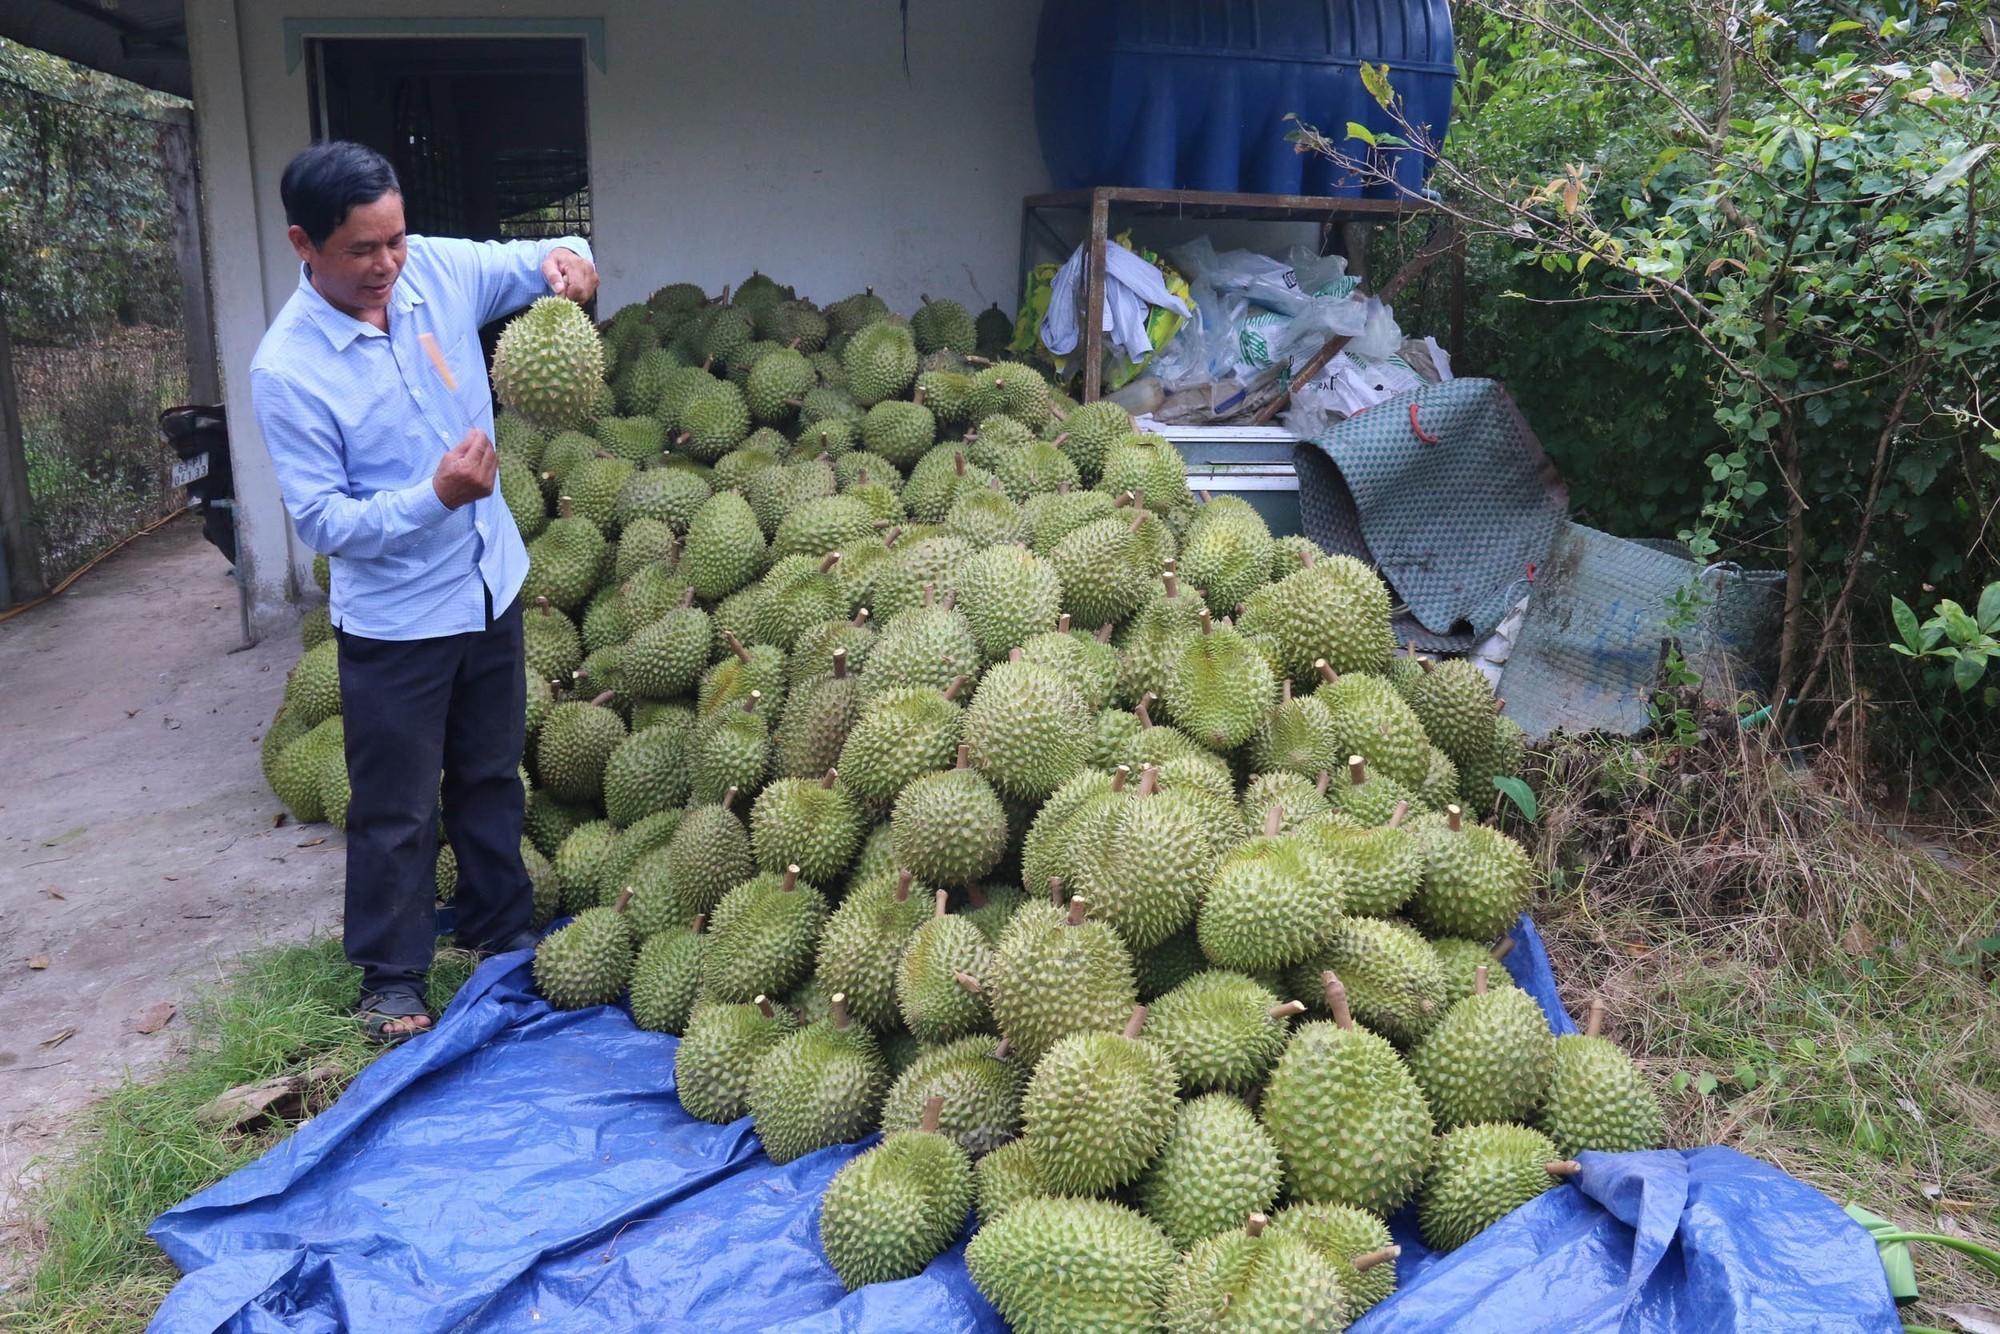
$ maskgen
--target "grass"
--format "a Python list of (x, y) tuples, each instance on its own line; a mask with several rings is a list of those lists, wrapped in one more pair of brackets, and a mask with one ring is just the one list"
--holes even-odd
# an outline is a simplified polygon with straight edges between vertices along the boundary
[[(247, 1134), (204, 1122), (198, 1111), (226, 1089), (328, 1065), (342, 1073), (320, 1089), (327, 1101), (380, 1051), (363, 1040), (352, 1014), (359, 973), (346, 964), (337, 941), (327, 939), (251, 954), (221, 986), (188, 1007), (189, 1048), (182, 1064), (150, 1083), (125, 1083), (92, 1109), (73, 1156), (56, 1166), (29, 1198), (41, 1261), (30, 1286), (12, 1305), (0, 1305), (0, 1329), (43, 1333), (142, 1330), (178, 1273), (143, 1233), (161, 1212), (254, 1159), (291, 1132), (294, 1122)], [(431, 1004), (440, 1011), (472, 971), (471, 955), (441, 950), (431, 976)]]
[[(1527, 832), (1550, 876), (1535, 913), (1573, 1013), (1601, 995), (1613, 1015), (1609, 1032), (1660, 1078), (1674, 1144), (1727, 1144), (1781, 1166), (1843, 1204), (1861, 1203), (1904, 1227), (1992, 1246), (2000, 1242), (2000, 982), (2000, 869), (1991, 858), (1993, 827), (1911, 832), (1881, 825), (1839, 773), (1803, 769), (1741, 733), (1726, 715), (1696, 746), (1678, 749), (1606, 743), (1564, 745), (1542, 761), (1539, 827)], [(2000, 1305), (2000, 1279), (1970, 1258), (1942, 1246), (1913, 1246), (1923, 1298), (1905, 1314), (1914, 1323), (1946, 1325), (1936, 1307), (1956, 1300)]]

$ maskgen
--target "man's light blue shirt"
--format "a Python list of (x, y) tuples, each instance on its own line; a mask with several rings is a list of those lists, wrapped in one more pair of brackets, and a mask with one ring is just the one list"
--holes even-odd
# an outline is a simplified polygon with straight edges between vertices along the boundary
[[(488, 592), (495, 615), (509, 607), (524, 582), (529, 560), (517, 527), (499, 492), (451, 511), (438, 497), (431, 481), (440, 460), (473, 426), (493, 436), (492, 398), (478, 328), (549, 293), (539, 266), (551, 251), (563, 247), (590, 258), (589, 245), (578, 237), (504, 243), (409, 236), (406, 263), (391, 293), (387, 333), (337, 310), (318, 293), (303, 266), (299, 285), (261, 341), (250, 370), (256, 416), (298, 534), (311, 549), (331, 557), (331, 620), (349, 633), (378, 640), (416, 640), (485, 629)], [(418, 339), (432, 333), (458, 386), (450, 391)]]

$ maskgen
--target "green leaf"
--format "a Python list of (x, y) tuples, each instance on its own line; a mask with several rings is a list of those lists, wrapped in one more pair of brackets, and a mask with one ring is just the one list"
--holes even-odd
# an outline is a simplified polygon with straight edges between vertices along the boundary
[(1962, 181), (1994, 149), (1995, 143), (1988, 141), (1966, 151), (1953, 158), (1942, 168), (1925, 181), (1919, 192), (1925, 198), (1933, 198)]
[(1395, 94), (1390, 80), (1388, 64), (1372, 65), (1364, 61), (1359, 66), (1360, 77), (1366, 89), (1385, 110), (1392, 106)]
[(1739, 1062), (1733, 1072), (1736, 1083), (1745, 1091), (1752, 1091), (1759, 1085), (1759, 1076), (1755, 1067), (1746, 1062)]
[(1713, 1094), (1719, 1086), (1719, 1080), (1713, 1074), (1703, 1073), (1694, 1080), (1693, 1086), (1698, 1093), (1705, 1097)]
[(1686, 1071), (1676, 1071), (1670, 1079), (1670, 1090), (1677, 1095), (1683, 1093), (1689, 1088), (1692, 1082), (1691, 1076)]
[(1527, 820), (1531, 822), (1537, 818), (1538, 803), (1534, 793), (1527, 783), (1517, 777), (1507, 776), (1496, 776), (1491, 780), (1495, 788), (1510, 800)]
[(1876, 1053), (1870, 1048), (1861, 1044), (1853, 1044), (1842, 1051), (1842, 1061), (1849, 1065), (1864, 1065), (1873, 1063), (1876, 1059)]
[(1977, 608), (1977, 619), (1982, 630), (1993, 632), (2000, 629), (2000, 581), (1986, 585), (1979, 600)]
[(1831, 37), (1849, 31), (1862, 29), (1865, 25), (1859, 22), (1851, 20), (1842, 20), (1829, 25), (1824, 36)]
[(1878, 1239), (1879, 1253), (1893, 1298), (1900, 1301), (1915, 1298), (1919, 1291), (1907, 1243), (1900, 1241), (1881, 1242), (1880, 1238), (1894, 1234), (1901, 1230), (1888, 1220), (1856, 1204), (1845, 1205), (1844, 1212)]
[(1896, 626), (1912, 655), (1922, 653), (1923, 646), (1918, 619), (1913, 610), (1901, 599), (1892, 595), (1891, 600), (1892, 615)]
[(1968, 692), (1983, 678), (1987, 667), (1987, 660), (1985, 654), (1968, 652), (1960, 655), (1954, 665), (1953, 676), (1954, 684), (1961, 693)]
[(1374, 134), (1366, 127), (1357, 122), (1349, 121), (1347, 125), (1347, 138), (1361, 140), (1372, 148), (1377, 146), (1377, 140)]

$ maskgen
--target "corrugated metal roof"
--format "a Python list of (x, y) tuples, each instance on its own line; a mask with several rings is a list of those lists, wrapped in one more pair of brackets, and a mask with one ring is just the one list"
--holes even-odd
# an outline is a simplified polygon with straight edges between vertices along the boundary
[(191, 98), (192, 90), (183, 0), (0, 0), (0, 36), (168, 94)]

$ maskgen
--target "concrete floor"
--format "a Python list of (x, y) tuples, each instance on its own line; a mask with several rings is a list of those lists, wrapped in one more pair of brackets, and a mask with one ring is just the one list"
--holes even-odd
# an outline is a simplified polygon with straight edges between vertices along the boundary
[(0, 625), (0, 1084), (0, 1275), (25, 1263), (28, 1232), (6, 1215), (36, 1157), (56, 1147), (78, 1110), (129, 1074), (141, 1075), (175, 1051), (186, 1029), (179, 1015), (154, 1034), (135, 1031), (144, 1012), (164, 1002), (183, 1008), (196, 988), (217, 978), (229, 959), (258, 945), (299, 940), (337, 926), (344, 843), (328, 825), (296, 827), (263, 782), (258, 745), (300, 646), (290, 630), (241, 652), (235, 585), (219, 552), (200, 540), (198, 521), (183, 519), (139, 540), (88, 574), (57, 600)]

